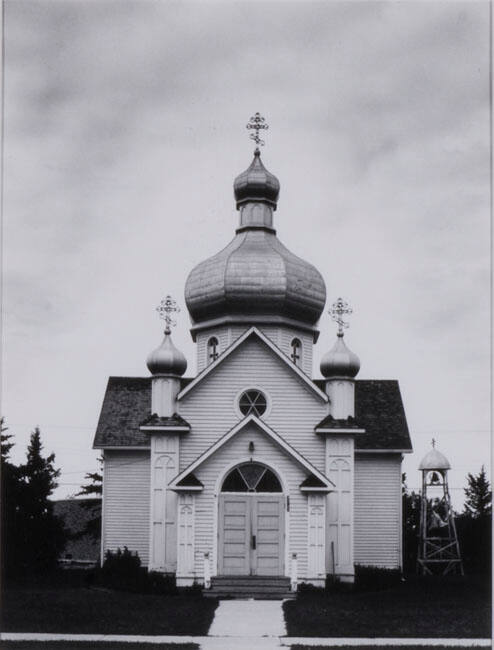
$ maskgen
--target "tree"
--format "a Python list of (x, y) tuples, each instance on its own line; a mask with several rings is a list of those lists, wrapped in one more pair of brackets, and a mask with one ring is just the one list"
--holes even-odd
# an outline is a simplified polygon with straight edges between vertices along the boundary
[(413, 573), (416, 569), (416, 565), (419, 539), (420, 523), (421, 499), (420, 494), (409, 490), (406, 483), (406, 474), (402, 473), (402, 497), (403, 519), (403, 563), (404, 573)]
[[(91, 482), (81, 486), (81, 490), (73, 496), (88, 496), (93, 495), (102, 496), (102, 472), (89, 472), (85, 474), (84, 479)], [(101, 467), (103, 463), (102, 455), (97, 460)]]
[(48, 499), (55, 488), (60, 471), (54, 467), (55, 454), (43, 457), (40, 431), (38, 427), (31, 435), (27, 451), (26, 463), (15, 468), (15, 482), (6, 497), (7, 504), (6, 513), (11, 519), (5, 529), (5, 538), (6, 554), (4, 567), (14, 573), (25, 571), (34, 572), (42, 571), (54, 567), (65, 544), (66, 532), (62, 522), (53, 513), (53, 503)]
[(464, 512), (475, 519), (482, 519), (490, 517), (492, 512), (492, 494), (489, 482), (487, 478), (484, 466), (482, 465), (480, 472), (475, 476), (470, 473), (467, 476), (468, 485), (464, 489), (466, 500), (465, 498)]
[[(83, 529), (74, 536), (78, 538), (89, 535), (95, 539), (99, 539), (101, 535), (101, 504), (100, 499), (102, 495), (103, 487), (102, 471), (98, 472), (89, 472), (85, 474), (85, 479), (90, 482), (81, 486), (81, 490), (73, 496), (84, 496), (89, 497), (93, 495), (97, 498), (88, 498), (80, 504), (89, 511), (89, 518)], [(97, 458), (101, 468), (103, 464), (103, 458), (102, 456)]]
[(468, 573), (476, 573), (487, 577), (491, 575), (491, 542), (492, 538), (491, 521), (492, 499), (490, 487), (483, 465), (478, 475), (467, 474), (467, 486), (464, 490), (465, 494), (464, 512), (456, 518), (456, 523), (460, 545), (460, 549), (465, 568)]
[(19, 527), (19, 504), (22, 485), (19, 468), (10, 462), (9, 455), (14, 444), (11, 440), (13, 436), (5, 433), (7, 429), (3, 416), (0, 420), (1, 458), (1, 479), (0, 483), (1, 509), (1, 565), (3, 571), (12, 570), (15, 566), (17, 554), (16, 531)]

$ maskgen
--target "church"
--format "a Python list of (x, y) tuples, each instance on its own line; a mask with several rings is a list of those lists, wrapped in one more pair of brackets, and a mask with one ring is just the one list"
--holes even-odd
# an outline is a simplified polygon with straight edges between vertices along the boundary
[(325, 281), (316, 268), (287, 249), (277, 237), (274, 220), (280, 189), (278, 178), (266, 169), (261, 160), (259, 130), (268, 127), (257, 113), (248, 125), (257, 146), (250, 166), (234, 180), (234, 196), (240, 220), (229, 245), (191, 270), (185, 285), (185, 301), (191, 320), (191, 335), (196, 347), (197, 375), (185, 376), (188, 361), (172, 342), (171, 327), (177, 303), (168, 295), (158, 309), (166, 324), (163, 343), (147, 356), (147, 377), (109, 377), (93, 446), (104, 454), (101, 554), (127, 546), (149, 570), (175, 574), (178, 587), (200, 583), (208, 587), (222, 577), (268, 577), (288, 580), (293, 591), (302, 582), (323, 586), (328, 575), (352, 583), (357, 565), (399, 569), (402, 565), (401, 465), (404, 454), (413, 451), (397, 380), (358, 380), (360, 361), (344, 342), (345, 317), (352, 309), (340, 298), (329, 310), (337, 325), (335, 345), (321, 357), (321, 380), (312, 377), (314, 347), (318, 339), (318, 323), (326, 303)]

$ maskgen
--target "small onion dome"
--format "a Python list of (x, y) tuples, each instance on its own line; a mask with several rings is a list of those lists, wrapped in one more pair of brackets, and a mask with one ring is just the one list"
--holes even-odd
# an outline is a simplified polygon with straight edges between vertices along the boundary
[(424, 457), (421, 462), (419, 466), (419, 470), (426, 470), (424, 471), (437, 470), (442, 471), (451, 469), (450, 463), (444, 455), (435, 448), (433, 447)]
[(337, 340), (332, 349), (323, 356), (320, 365), (320, 369), (323, 376), (327, 378), (334, 377), (346, 377), (353, 378), (358, 374), (360, 367), (360, 361), (357, 355), (350, 350), (346, 345), (343, 339), (343, 334), (339, 333)]
[(234, 192), (237, 210), (244, 203), (251, 201), (262, 201), (268, 203), (276, 209), (280, 188), (280, 184), (277, 178), (267, 170), (261, 162), (259, 149), (255, 150), (254, 159), (248, 169), (241, 173), (234, 181)]
[(170, 332), (165, 329), (165, 335), (161, 345), (149, 354), (146, 362), (149, 370), (153, 375), (162, 374), (166, 374), (182, 376), (187, 368), (187, 362), (185, 357), (182, 352), (175, 347), (171, 339)]

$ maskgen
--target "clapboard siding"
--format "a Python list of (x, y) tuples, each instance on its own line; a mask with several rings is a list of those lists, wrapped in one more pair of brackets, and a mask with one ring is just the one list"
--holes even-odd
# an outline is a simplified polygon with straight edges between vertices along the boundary
[(207, 343), (210, 338), (214, 336), (218, 339), (218, 351), (221, 355), (231, 343), (229, 328), (225, 326), (223, 327), (218, 327), (202, 331), (197, 334), (196, 342), (197, 348), (197, 373), (201, 372), (208, 364), (209, 362), (207, 354)]
[(248, 339), (207, 376), (179, 402), (179, 413), (191, 424), (191, 432), (182, 438), (180, 454), (180, 470), (184, 469), (219, 438), (232, 428), (241, 418), (236, 407), (238, 395), (243, 389), (255, 387), (266, 392), (270, 401), (268, 411), (263, 418), (267, 424), (283, 437), (321, 471), (325, 470), (325, 441), (314, 433), (314, 427), (328, 412), (328, 405), (321, 398), (260, 340)]
[[(262, 325), (258, 324), (258, 329), (263, 333), (285, 354), (290, 358), (291, 352), (291, 342), (294, 338), (298, 338), (302, 344), (302, 363), (300, 367), (308, 376), (312, 377), (313, 349), (313, 335), (291, 327), (278, 325)], [(221, 353), (239, 338), (251, 326), (243, 325), (231, 325), (229, 326), (221, 326), (205, 330), (198, 333), (196, 338), (197, 350), (197, 369), (200, 373), (208, 363), (207, 354), (207, 342), (213, 335), (217, 338), (219, 343), (218, 350)]]
[(113, 551), (120, 547), (127, 546), (129, 550), (138, 553), (143, 565), (147, 567), (149, 552), (149, 520), (150, 498), (150, 456), (149, 451), (108, 451), (104, 452), (104, 487), (103, 510), (104, 531), (103, 542), (103, 554), (109, 549)]
[(301, 468), (299, 464), (255, 426), (251, 425), (242, 430), (193, 472), (204, 485), (204, 491), (196, 496), (195, 509), (195, 568), (196, 576), (202, 576), (204, 553), (208, 552), (215, 563), (217, 556), (215, 541), (215, 526), (218, 504), (215, 490), (218, 481), (233, 464), (250, 459), (248, 448), (250, 442), (254, 442), (255, 450), (252, 456), (254, 461), (262, 462), (278, 470), (290, 497), (289, 528), (289, 541), (285, 540), (289, 547), (284, 554), (285, 574), (289, 576), (290, 568), (285, 561), (285, 556), (291, 557), (290, 553), (297, 553), (299, 573), (301, 577), (306, 576), (307, 566), (307, 497), (299, 490), (299, 485), (307, 477), (307, 472)]
[(357, 564), (396, 568), (401, 566), (401, 456), (397, 454), (386, 455), (370, 454), (357, 455), (355, 460), (354, 559)]

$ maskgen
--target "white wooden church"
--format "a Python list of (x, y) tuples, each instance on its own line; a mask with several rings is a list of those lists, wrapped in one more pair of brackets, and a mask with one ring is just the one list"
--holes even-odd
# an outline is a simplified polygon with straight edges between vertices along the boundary
[[(358, 380), (359, 358), (345, 345), (343, 329), (346, 304), (339, 299), (331, 310), (339, 325), (334, 347), (322, 357), (320, 368), (323, 379), (312, 379), (313, 348), (318, 338), (317, 324), (326, 304), (325, 280), (313, 266), (292, 253), (277, 239), (274, 220), (280, 186), (277, 178), (264, 167), (257, 147), (251, 165), (234, 180), (234, 194), (240, 222), (229, 245), (190, 271), (185, 288), (185, 300), (192, 324), (191, 334), (196, 346), (198, 375), (186, 378), (187, 359), (173, 345), (170, 332), (174, 302), (167, 296), (160, 308), (167, 324), (162, 344), (147, 357), (148, 377), (109, 377), (94, 444), (104, 455), (102, 534), (102, 553), (126, 546), (151, 570), (176, 574), (177, 584), (209, 583), (216, 576), (268, 576), (289, 578), (293, 587), (302, 581), (322, 586), (328, 573), (352, 582), (355, 564), (400, 568), (402, 560), (401, 466), (403, 454), (411, 452), (411, 444), (397, 380)], [(257, 115), (253, 123), (258, 144), (262, 119)]]

